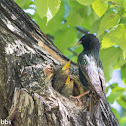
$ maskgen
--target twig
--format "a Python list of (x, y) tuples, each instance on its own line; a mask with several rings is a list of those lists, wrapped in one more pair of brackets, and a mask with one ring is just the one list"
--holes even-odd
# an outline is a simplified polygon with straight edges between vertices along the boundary
[(85, 31), (80, 28), (81, 27), (76, 26), (76, 29), (84, 34), (88, 34), (88, 31)]
[(116, 8), (117, 6), (113, 1), (110, 1)]
[(67, 49), (71, 52), (76, 56), (77, 56), (79, 55), (70, 48)]

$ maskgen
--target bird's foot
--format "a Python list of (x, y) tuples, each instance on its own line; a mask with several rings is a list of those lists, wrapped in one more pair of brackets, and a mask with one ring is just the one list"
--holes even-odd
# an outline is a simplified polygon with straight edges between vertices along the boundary
[(79, 103), (79, 105), (82, 105), (82, 103), (80, 99), (81, 98), (80, 95), (78, 96), (70, 96), (70, 98), (77, 99), (77, 100)]
[(70, 97), (78, 100), (80, 106), (81, 104), (82, 106), (82, 103), (80, 99), (81, 97), (89, 93), (90, 91), (91, 90), (88, 91), (83, 93), (83, 94), (76, 96), (70, 96)]

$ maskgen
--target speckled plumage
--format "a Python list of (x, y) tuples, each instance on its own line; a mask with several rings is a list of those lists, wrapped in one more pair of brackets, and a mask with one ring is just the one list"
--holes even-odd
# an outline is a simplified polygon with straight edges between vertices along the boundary
[(104, 74), (101, 61), (100, 62), (99, 53), (100, 45), (98, 39), (92, 34), (88, 34), (84, 36), (80, 39), (82, 46), (83, 44), (84, 49), (80, 54), (78, 57), (79, 74), (80, 80), (84, 86), (92, 92), (96, 92), (93, 94), (101, 98), (104, 102), (105, 103), (107, 103), (106, 98), (105, 81)]

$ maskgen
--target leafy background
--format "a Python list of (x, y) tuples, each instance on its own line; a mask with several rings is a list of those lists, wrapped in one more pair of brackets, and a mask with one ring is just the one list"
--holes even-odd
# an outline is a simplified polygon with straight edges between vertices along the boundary
[[(126, 59), (125, 61), (126, 55), (126, 0), (22, 0), (24, 1), (18, 0), (14, 1), (38, 24), (40, 28), (54, 43), (62, 52), (62, 53), (75, 62), (77, 62), (77, 56), (82, 50), (82, 46), (76, 47), (71, 46), (80, 39), (82, 35), (89, 32), (95, 34), (100, 41), (102, 46), (100, 53), (100, 57), (103, 65), (107, 86), (107, 99), (111, 106), (113, 111), (121, 126), (126, 126)], [(113, 82), (112, 79), (117, 79)], [(115, 72), (113, 75), (113, 70)], [(118, 78), (117, 76), (118, 73)]]

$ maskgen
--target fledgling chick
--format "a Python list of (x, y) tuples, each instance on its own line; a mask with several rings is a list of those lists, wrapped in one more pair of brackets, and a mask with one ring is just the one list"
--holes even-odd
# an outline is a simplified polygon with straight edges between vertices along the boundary
[(52, 85), (55, 90), (59, 92), (61, 92), (61, 91), (65, 84), (69, 74), (69, 70), (70, 62), (69, 60), (68, 63), (64, 66), (60, 68), (54, 72), (54, 77), (52, 81)]
[(73, 95), (73, 81), (70, 81), (70, 74), (69, 74), (65, 84), (61, 91), (61, 94), (68, 98), (69, 98), (70, 95)]

